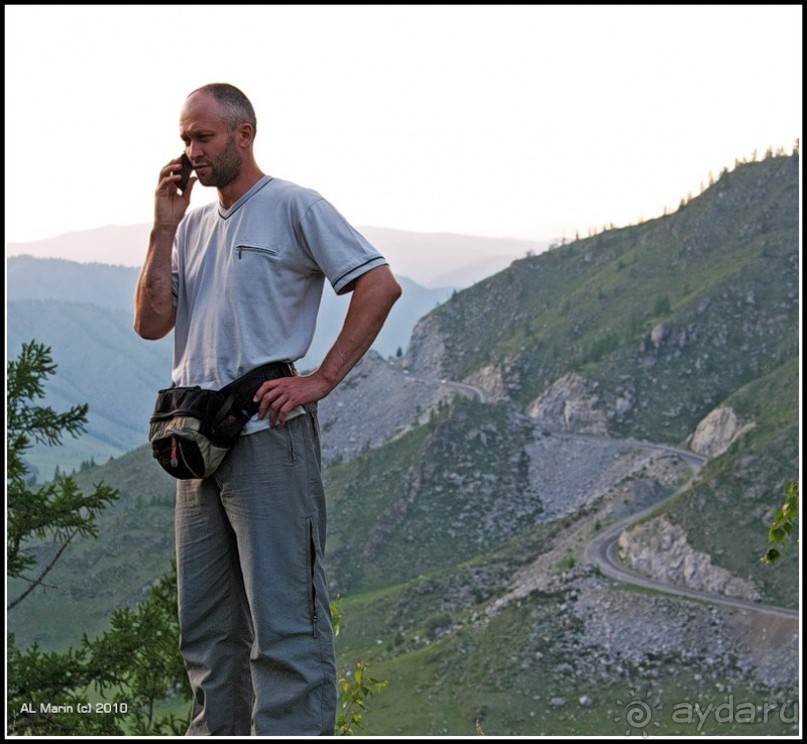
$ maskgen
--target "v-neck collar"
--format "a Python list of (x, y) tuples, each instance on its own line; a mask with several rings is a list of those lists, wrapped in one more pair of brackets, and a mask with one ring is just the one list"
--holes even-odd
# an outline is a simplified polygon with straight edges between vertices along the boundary
[(273, 176), (265, 175), (261, 178), (230, 207), (225, 209), (218, 205), (218, 212), (220, 217), (226, 220), (240, 208), (245, 203), (260, 190), (273, 180)]

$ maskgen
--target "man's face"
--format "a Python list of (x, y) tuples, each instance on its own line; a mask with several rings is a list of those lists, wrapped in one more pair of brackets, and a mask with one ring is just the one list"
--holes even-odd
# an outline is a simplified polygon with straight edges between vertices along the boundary
[(243, 160), (236, 146), (235, 138), (231, 132), (228, 136), (223, 148), (216, 155), (208, 150), (206, 156), (202, 156), (201, 162), (207, 164), (202, 166), (201, 171), (199, 166), (196, 166), (196, 172), (200, 182), (204, 185), (219, 188), (224, 187), (236, 179), (240, 172)]
[(189, 98), (183, 107), (180, 119), (180, 135), (186, 145), (186, 153), (192, 162), (199, 180), (205, 186), (223, 188), (235, 180), (239, 175), (243, 161), (243, 157), (237, 145), (235, 134), (221, 116), (217, 102), (210, 95), (199, 93)]

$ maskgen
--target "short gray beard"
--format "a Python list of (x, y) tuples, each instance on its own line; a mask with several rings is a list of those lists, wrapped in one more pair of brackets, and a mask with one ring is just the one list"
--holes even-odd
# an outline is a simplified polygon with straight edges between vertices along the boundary
[(243, 164), (243, 159), (238, 152), (235, 142), (234, 136), (230, 135), (227, 141), (224, 151), (217, 157), (215, 161), (211, 161), (209, 180), (203, 185), (219, 188), (225, 187), (234, 181), (238, 176)]

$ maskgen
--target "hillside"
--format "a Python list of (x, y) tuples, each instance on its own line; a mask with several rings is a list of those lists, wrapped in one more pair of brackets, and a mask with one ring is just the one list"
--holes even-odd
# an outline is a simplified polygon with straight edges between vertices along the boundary
[(690, 440), (700, 422), (723, 405), (739, 419), (733, 449), (706, 468), (707, 481), (697, 486), (689, 501), (680, 500), (671, 518), (682, 524), (693, 543), (713, 554), (715, 563), (778, 582), (760, 568), (742, 535), (750, 535), (770, 512), (785, 480), (798, 478), (798, 355), (799, 351), (798, 156), (750, 163), (722, 176), (713, 186), (672, 215), (631, 228), (609, 232), (522, 261), (447, 301), (418, 324), (402, 366), (413, 373), (444, 377), (480, 386), (490, 399), (511, 400), (547, 429), (681, 445)]
[[(775, 567), (758, 561), (767, 546), (767, 524), (782, 499), (782, 484), (799, 476), (799, 164), (797, 155), (740, 165), (673, 214), (637, 226), (608, 232), (517, 261), (505, 270), (453, 295), (418, 323), (402, 359), (370, 354), (321, 405), (329, 511), (328, 566), (332, 589), (343, 597), (345, 617), (337, 648), (342, 667), (362, 657), (391, 684), (370, 704), (367, 735), (473, 735), (477, 721), (488, 735), (642, 735), (631, 716), (631, 703), (643, 702), (651, 712), (645, 733), (660, 735), (794, 735), (793, 705), (799, 694), (799, 555), (792, 547)], [(51, 578), (55, 588), (29, 601), (8, 620), (23, 639), (57, 647), (101, 628), (111, 607), (134, 600), (167, 566), (172, 547), (171, 483), (142, 448), (77, 476), (84, 485), (102, 480), (122, 489), (120, 503), (104, 515), (101, 538), (76, 545)], [(644, 588), (609, 578), (586, 548), (595, 538), (640, 511), (645, 517), (620, 533), (615, 558), (657, 584)], [(729, 700), (757, 712), (767, 705), (771, 716), (729, 720), (672, 714), (727, 705)]]
[(739, 388), (798, 355), (798, 291), (799, 159), (791, 156), (752, 163), (722, 175), (713, 186), (672, 215), (629, 228), (611, 231), (535, 256), (523, 259), (468, 291), (457, 294), (418, 325), (403, 364), (409, 369), (477, 384), (494, 396), (507, 397), (526, 407), (570, 371), (578, 372), (602, 396), (598, 403), (608, 433), (673, 443), (683, 441), (709, 409)]
[(121, 455), (146, 441), (147, 423), (153, 408), (155, 391), (165, 386), (170, 371), (171, 349), (170, 338), (151, 343), (140, 341), (131, 329), (131, 312), (78, 301), (50, 300), (17, 300), (7, 305), (7, 349), (9, 358), (18, 356), (23, 342), (36, 340), (49, 346), (58, 369), (46, 387), (47, 394), (44, 403), (59, 411), (84, 402), (90, 405), (87, 434), (78, 439), (67, 439), (64, 447), (54, 448), (36, 444), (27, 454), (33, 471), (41, 481), (52, 478), (57, 465), (62, 473), (78, 468), (83, 461), (106, 462), (109, 457)]

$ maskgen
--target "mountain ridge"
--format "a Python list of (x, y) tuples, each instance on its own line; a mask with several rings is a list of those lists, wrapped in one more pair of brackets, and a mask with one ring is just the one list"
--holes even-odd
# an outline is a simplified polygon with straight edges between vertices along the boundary
[[(370, 226), (358, 228), (389, 261), (395, 273), (429, 289), (440, 289), (450, 279), (449, 286), (456, 288), (466, 287), (504, 267), (517, 258), (527, 254), (546, 250), (550, 243), (512, 238), (496, 238), (448, 233), (420, 233)], [(13, 242), (6, 243), (6, 257), (27, 256), (38, 258), (66, 259), (81, 264), (97, 264), (139, 269), (144, 258), (151, 226), (147, 224), (114, 225), (79, 231), (72, 231), (52, 238), (21, 243)]]

